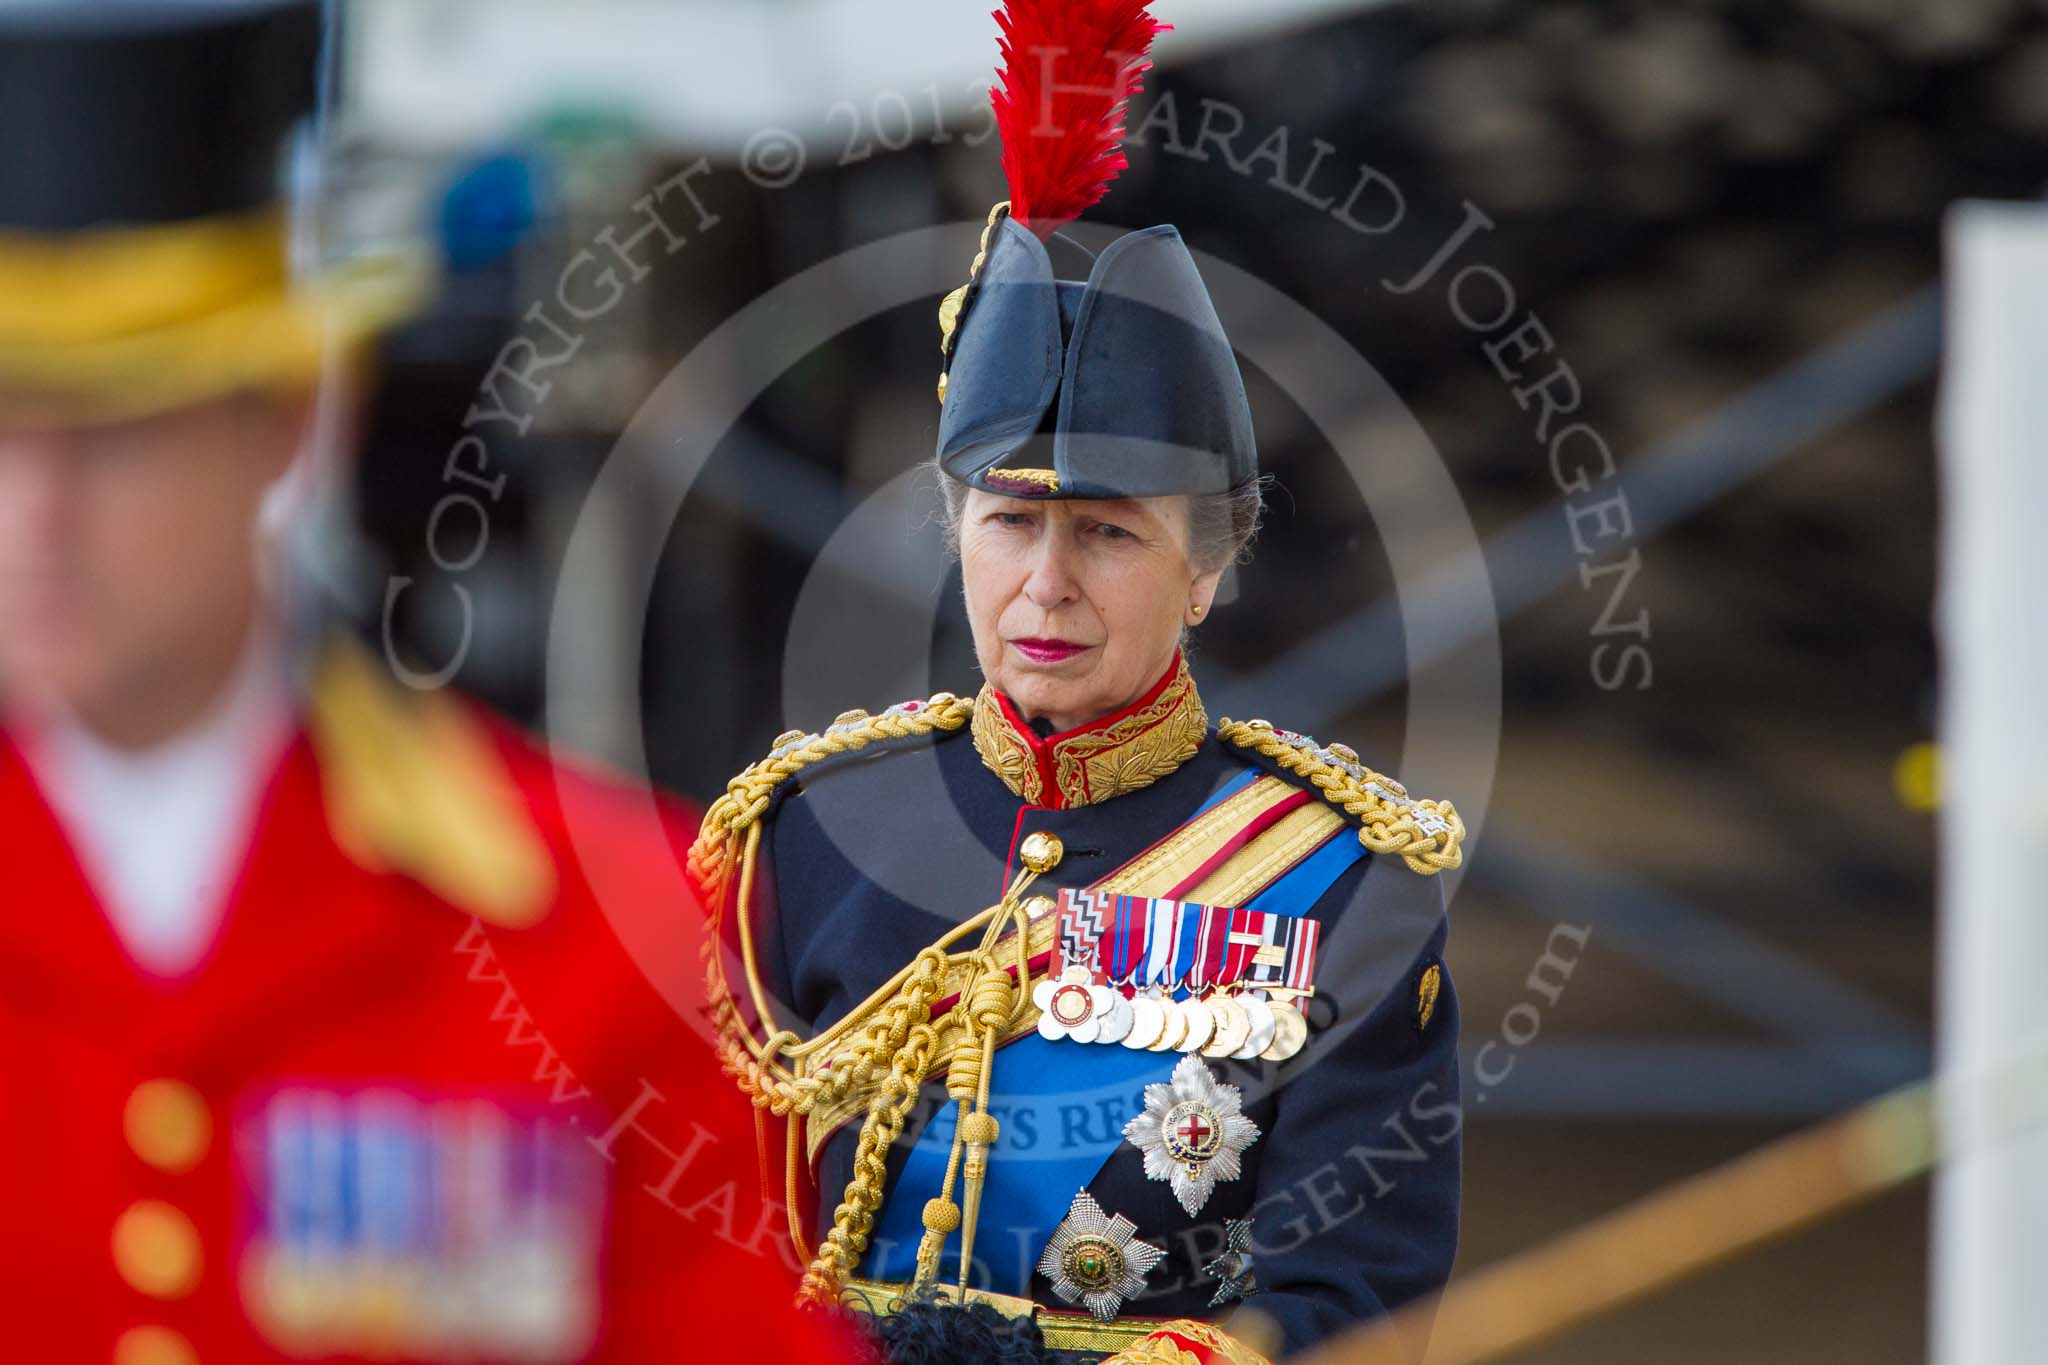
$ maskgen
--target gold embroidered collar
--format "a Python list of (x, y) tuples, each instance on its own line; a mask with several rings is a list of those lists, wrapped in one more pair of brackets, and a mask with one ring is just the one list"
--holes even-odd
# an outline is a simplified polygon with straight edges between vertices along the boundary
[(972, 725), (973, 742), (984, 764), (1004, 781), (1011, 791), (1030, 804), (1062, 809), (1095, 804), (1146, 786), (1172, 773), (1198, 751), (1207, 731), (1207, 715), (1185, 661), (1178, 652), (1166, 673), (1146, 694), (1127, 707), (1081, 727), (1043, 738), (1032, 731), (1007, 697), (985, 684), (977, 700)]

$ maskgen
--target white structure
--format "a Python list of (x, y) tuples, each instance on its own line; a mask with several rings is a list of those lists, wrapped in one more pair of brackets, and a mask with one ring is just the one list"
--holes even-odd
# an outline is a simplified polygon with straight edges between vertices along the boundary
[[(813, 162), (865, 157), (930, 135), (942, 118), (968, 133), (979, 130), (968, 118), (984, 107), (998, 57), (993, 0), (428, 0), (348, 0), (348, 104), (359, 129), (393, 146), (469, 148), (510, 136), (540, 113), (566, 106), (609, 110), (630, 121), (647, 139), (729, 160), (743, 155), (751, 139), (785, 131), (809, 144)], [(1155, 61), (1166, 65), (1375, 6), (1377, 0), (1169, 0), (1153, 12), (1174, 27), (1154, 44)]]
[(1948, 349), (1940, 399), (1943, 505), (1941, 595), (1943, 785), (1938, 1043), (1944, 1163), (1937, 1177), (1933, 1243), (1931, 1357), (1939, 1365), (2029, 1365), (2048, 1360), (2048, 1116), (2039, 1058), (2048, 1053), (2048, 586), (2048, 206), (1970, 202), (1952, 209), (1948, 225)]

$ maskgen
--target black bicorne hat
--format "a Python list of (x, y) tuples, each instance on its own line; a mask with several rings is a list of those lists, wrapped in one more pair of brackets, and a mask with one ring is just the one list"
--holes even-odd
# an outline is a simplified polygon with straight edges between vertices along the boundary
[[(1226, 492), (1258, 477), (1253, 427), (1242, 375), (1192, 256), (1171, 224), (1129, 232), (1093, 256), (1054, 230), (1099, 198), (1125, 162), (1120, 149), (1127, 96), (1138, 87), (1157, 22), (1129, 0), (1008, 0), (1000, 20), (1006, 63), (992, 96), (1012, 198), (992, 211), (967, 283), (940, 306), (943, 365), (937, 455), (941, 469), (971, 486), (1010, 496), (1101, 499)], [(1058, 278), (1047, 240), (1085, 261), (1086, 279)]]
[(1251, 417), (1241, 373), (1198, 271), (1176, 228), (1166, 224), (1124, 234), (1101, 251), (1084, 281), (1056, 280), (1045, 244), (1006, 214), (995, 224), (982, 270), (965, 298), (949, 358), (938, 442), (941, 468), (973, 486), (1011, 495), (1099, 499), (1227, 491), (1256, 477), (1257, 464)]

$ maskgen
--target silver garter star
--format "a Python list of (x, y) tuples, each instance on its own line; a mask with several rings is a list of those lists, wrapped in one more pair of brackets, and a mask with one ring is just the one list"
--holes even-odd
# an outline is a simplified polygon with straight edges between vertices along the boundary
[(1085, 1190), (1077, 1193), (1064, 1220), (1056, 1228), (1037, 1267), (1051, 1282), (1054, 1292), (1067, 1303), (1081, 1302), (1100, 1322), (1115, 1319), (1124, 1299), (1142, 1291), (1147, 1273), (1167, 1254), (1162, 1248), (1134, 1238), (1136, 1226), (1122, 1214), (1109, 1217)]
[(1199, 1212), (1220, 1180), (1235, 1180), (1242, 1173), (1241, 1155), (1261, 1134), (1256, 1124), (1242, 1113), (1241, 1093), (1237, 1086), (1221, 1083), (1198, 1056), (1190, 1053), (1174, 1068), (1170, 1084), (1152, 1084), (1145, 1089), (1145, 1112), (1127, 1123), (1122, 1134), (1143, 1153), (1145, 1173), (1153, 1180), (1168, 1180), (1177, 1199), (1190, 1216)]

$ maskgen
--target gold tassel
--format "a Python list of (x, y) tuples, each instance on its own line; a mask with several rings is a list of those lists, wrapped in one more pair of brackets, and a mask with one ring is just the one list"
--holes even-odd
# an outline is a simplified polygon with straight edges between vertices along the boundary
[(922, 1214), (925, 1231), (920, 1241), (910, 1295), (914, 1298), (924, 1293), (936, 1279), (939, 1261), (947, 1236), (961, 1224), (961, 1209), (949, 1198), (942, 1195), (926, 1201)]
[(987, 1171), (989, 1153), (999, 1134), (999, 1122), (983, 1109), (963, 1116), (959, 1126), (966, 1142), (965, 1179), (965, 1217), (962, 1226), (962, 1244), (960, 1285), (963, 1295), (967, 1289), (973, 1262), (972, 1256), (979, 1210)]

